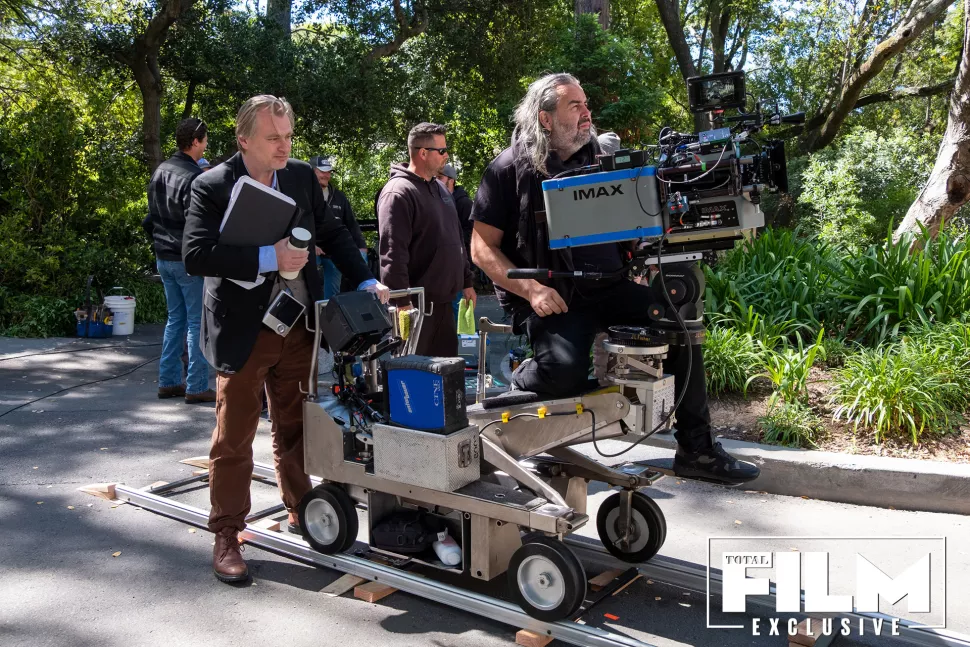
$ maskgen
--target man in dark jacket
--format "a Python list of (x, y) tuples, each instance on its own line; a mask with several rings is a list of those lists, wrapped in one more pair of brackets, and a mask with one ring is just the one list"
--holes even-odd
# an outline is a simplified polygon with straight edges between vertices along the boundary
[[(507, 271), (517, 267), (572, 271), (583, 270), (607, 273), (622, 269), (623, 261), (618, 244), (605, 244), (576, 247), (562, 251), (551, 251), (543, 232), (545, 216), (541, 180), (595, 163), (595, 155), (600, 151), (584, 91), (575, 77), (567, 74), (549, 74), (533, 82), (516, 110), (512, 146), (504, 151), (487, 167), (474, 202), (472, 252), (476, 263), (495, 283), (500, 303), (511, 313), (514, 331), (527, 334), (535, 356), (517, 368), (512, 381), (518, 388), (551, 397), (576, 396), (587, 383), (592, 343), (596, 333), (613, 325), (650, 325), (649, 304), (659, 302), (651, 287), (620, 278), (599, 281), (553, 282), (541, 280), (507, 278)], [(760, 469), (756, 465), (735, 459), (712, 439), (701, 345), (671, 346), (664, 366), (674, 374), (677, 391), (685, 393), (677, 414), (675, 473), (682, 476), (739, 484), (757, 478)]]
[(438, 177), (452, 195), (456, 209), (460, 226), (462, 230), (465, 247), (470, 259), (470, 243), (473, 226), (471, 215), (473, 203), (466, 190), (461, 186), (457, 184), (457, 171), (452, 164), (446, 163)]
[[(309, 230), (316, 244), (331, 257), (340, 270), (362, 289), (373, 291), (386, 303), (388, 291), (371, 276), (348, 230), (328, 209), (309, 164), (289, 158), (294, 120), (291, 106), (282, 99), (262, 94), (245, 101), (237, 116), (236, 133), (240, 153), (194, 181), (184, 236), (183, 251), (187, 271), (205, 277), (203, 335), (205, 356), (218, 370), (216, 411), (217, 424), (213, 434), (209, 467), (211, 509), (208, 527), (216, 536), (213, 560), (214, 575), (222, 581), (239, 581), (248, 578), (248, 569), (239, 551), (238, 535), (250, 510), (250, 484), (253, 465), (252, 446), (262, 406), (261, 394), (267, 385), (272, 416), (273, 449), (278, 483), (291, 525), (297, 524), (297, 509), (303, 496), (310, 490), (310, 481), (304, 470), (303, 437), (303, 394), (300, 387), (309, 374), (312, 355), (317, 352), (306, 316), (312, 314), (315, 301), (322, 298), (321, 282), (313, 264), (307, 269), (308, 251), (289, 248), (288, 237), (264, 246), (233, 246), (220, 244), (220, 227), (237, 181), (245, 175), (294, 199), (297, 209), (294, 225)], [(262, 323), (268, 305), (283, 290), (307, 307), (305, 313), (284, 337)], [(287, 280), (279, 272), (296, 273), (295, 279)], [(235, 281), (257, 283), (250, 290)]]
[[(332, 181), (332, 163), (327, 157), (315, 156), (310, 159), (310, 164), (321, 187), (326, 203), (335, 215), (342, 220), (345, 226), (354, 238), (355, 243), (366, 261), (367, 248), (359, 225), (356, 219), (349, 201), (344, 193), (335, 187)], [(323, 274), (324, 299), (328, 299), (341, 291), (341, 283), (342, 275), (331, 260), (324, 254), (320, 254), (317, 259)]]
[[(200, 324), (202, 312), (203, 281), (201, 277), (189, 276), (182, 261), (182, 242), (186, 213), (189, 206), (191, 183), (202, 171), (198, 163), (207, 146), (207, 125), (196, 117), (181, 120), (176, 130), (176, 143), (179, 150), (155, 170), (148, 189), (149, 215), (144, 224), (147, 231), (151, 232), (158, 270), (165, 290), (168, 313), (159, 365), (158, 398), (184, 397), (187, 403), (210, 402), (215, 401), (215, 392), (208, 387), (208, 368), (200, 346)], [(188, 367), (186, 383), (182, 382), (182, 353), (187, 337)]]
[(381, 279), (391, 290), (423, 286), (428, 308), (421, 331), (417, 349), (418, 354), (451, 357), (457, 354), (457, 328), (451, 305), (455, 295), (460, 291), (465, 298), (476, 301), (471, 272), (452, 195), (436, 178), (448, 159), (444, 125), (422, 123), (412, 128), (408, 137), (409, 165), (396, 164), (391, 167), (390, 179), (381, 191), (378, 199), (379, 249), (381, 260)]

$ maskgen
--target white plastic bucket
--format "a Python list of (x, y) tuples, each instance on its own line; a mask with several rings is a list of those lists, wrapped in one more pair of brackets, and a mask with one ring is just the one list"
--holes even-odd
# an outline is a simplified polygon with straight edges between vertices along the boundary
[[(136, 299), (132, 296), (123, 295), (109, 295), (105, 297), (104, 303), (113, 312), (113, 336), (132, 334), (134, 330)], [(125, 291), (124, 287), (114, 287), (111, 292), (118, 290)]]

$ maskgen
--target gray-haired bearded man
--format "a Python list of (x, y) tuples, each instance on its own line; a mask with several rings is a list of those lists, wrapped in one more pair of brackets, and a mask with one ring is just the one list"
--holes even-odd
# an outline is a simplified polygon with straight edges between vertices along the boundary
[[(532, 83), (516, 110), (512, 145), (489, 164), (476, 196), (472, 216), (475, 221), (471, 244), (472, 260), (494, 281), (499, 301), (511, 316), (516, 334), (526, 333), (534, 353), (533, 361), (522, 363), (514, 375), (514, 386), (549, 397), (575, 396), (588, 382), (589, 354), (595, 334), (611, 325), (648, 323), (647, 305), (658, 301), (651, 287), (620, 278), (593, 282), (540, 282), (535, 280), (506, 278), (507, 270), (519, 267), (613, 272), (622, 268), (623, 258), (618, 244), (604, 244), (551, 252), (540, 233), (536, 215), (543, 210), (541, 180), (594, 163), (600, 148), (585, 94), (578, 80), (569, 74), (549, 74)], [(671, 347), (666, 365), (674, 373), (677, 392), (687, 389), (677, 413), (677, 451), (673, 468), (678, 475), (739, 484), (757, 478), (759, 470), (755, 465), (735, 459), (712, 439), (701, 346)], [(688, 377), (686, 365), (692, 353), (692, 368)]]

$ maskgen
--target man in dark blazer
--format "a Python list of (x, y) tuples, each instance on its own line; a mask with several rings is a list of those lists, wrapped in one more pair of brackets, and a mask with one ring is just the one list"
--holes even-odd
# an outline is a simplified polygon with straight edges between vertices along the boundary
[[(278, 483), (291, 525), (297, 525), (296, 511), (303, 496), (310, 490), (310, 481), (304, 470), (302, 393), (299, 384), (307, 379), (313, 352), (313, 335), (302, 318), (284, 338), (262, 323), (267, 307), (281, 291), (287, 291), (311, 312), (315, 301), (323, 298), (319, 274), (306, 266), (309, 251), (289, 249), (286, 237), (272, 245), (243, 247), (219, 244), (220, 228), (235, 183), (244, 174), (293, 198), (298, 208), (293, 224), (312, 232), (316, 244), (359, 289), (375, 292), (386, 303), (389, 291), (372, 277), (346, 227), (327, 207), (310, 165), (289, 158), (293, 129), (293, 112), (287, 101), (263, 94), (245, 101), (237, 116), (236, 134), (240, 152), (194, 182), (183, 238), (183, 257), (187, 273), (206, 277), (201, 341), (205, 357), (218, 370), (216, 404), (217, 425), (213, 433), (209, 467), (211, 508), (208, 527), (216, 536), (212, 568), (217, 578), (229, 582), (248, 579), (248, 569), (241, 555), (237, 536), (250, 510), (250, 483), (253, 469), (252, 446), (262, 406), (261, 395), (266, 384), (271, 408), (274, 457)], [(296, 279), (285, 280), (279, 272), (298, 272)], [(250, 290), (235, 281), (259, 283)]]

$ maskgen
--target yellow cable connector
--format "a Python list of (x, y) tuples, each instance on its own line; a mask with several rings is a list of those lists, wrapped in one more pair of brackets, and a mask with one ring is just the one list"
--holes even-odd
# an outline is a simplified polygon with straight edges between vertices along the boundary
[(501, 415), (501, 420), (503, 424), (509, 422), (510, 416), (510, 412), (503, 412)]
[(580, 415), (584, 413), (584, 408), (582, 404), (578, 403), (574, 406), (576, 406), (576, 411), (577, 415)]
[(548, 412), (548, 410), (544, 405), (543, 407), (539, 407), (537, 411), (538, 417), (540, 419), (544, 419)]

